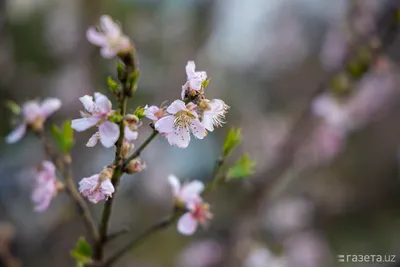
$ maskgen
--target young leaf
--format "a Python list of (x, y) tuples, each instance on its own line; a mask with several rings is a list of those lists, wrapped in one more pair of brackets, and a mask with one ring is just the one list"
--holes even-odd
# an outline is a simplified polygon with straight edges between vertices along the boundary
[(132, 91), (132, 92), (136, 91), (138, 83), (139, 75), (139, 71), (137, 70), (133, 72), (128, 76), (128, 82)]
[(139, 119), (140, 120), (145, 117), (144, 112), (145, 109), (143, 107), (139, 106), (140, 107), (137, 107), (134, 113), (134, 115), (136, 115)]
[(231, 128), (228, 133), (224, 143), (223, 150), (223, 156), (226, 157), (231, 154), (231, 153), (237, 146), (241, 141), (242, 136), (241, 135), (241, 129), (239, 128)]
[(119, 60), (116, 64), (116, 66), (118, 78), (120, 81), (124, 80), (125, 74), (125, 65), (120, 61)]
[(77, 266), (83, 266), (92, 262), (91, 255), (92, 255), (92, 251), (90, 246), (87, 242), (84, 237), (80, 237), (75, 247), (70, 253), (71, 257), (72, 257), (76, 260)]
[(118, 82), (116, 82), (113, 78), (109, 76), (107, 79), (107, 83), (109, 88), (112, 93), (118, 93), (120, 88)]
[(207, 87), (211, 80), (209, 79), (208, 79), (202, 82), (202, 88), (206, 89), (205, 88)]
[(255, 173), (254, 172), (255, 163), (250, 157), (248, 154), (245, 154), (236, 162), (234, 166), (233, 166), (228, 170), (227, 177), (229, 179), (242, 179), (250, 176)]
[(7, 100), (6, 102), (6, 106), (16, 115), (19, 115), (21, 111), (20, 108), (20, 106), (15, 102), (11, 100)]
[(71, 127), (71, 121), (65, 121), (63, 124), (62, 129), (57, 126), (53, 124), (51, 128), (51, 132), (55, 142), (57, 146), (60, 150), (61, 151), (65, 153), (69, 153), (75, 143), (73, 135), (73, 130)]

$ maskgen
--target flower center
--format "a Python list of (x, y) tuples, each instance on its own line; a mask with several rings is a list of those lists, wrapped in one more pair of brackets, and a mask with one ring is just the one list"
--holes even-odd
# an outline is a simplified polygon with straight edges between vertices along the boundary
[(212, 219), (213, 216), (209, 209), (210, 208), (209, 204), (205, 203), (197, 203), (191, 213), (194, 218), (201, 224), (205, 224), (208, 220)]
[(191, 122), (195, 117), (194, 115), (189, 112), (185, 110), (181, 110), (174, 115), (175, 117), (174, 124), (180, 128), (187, 128), (190, 126)]

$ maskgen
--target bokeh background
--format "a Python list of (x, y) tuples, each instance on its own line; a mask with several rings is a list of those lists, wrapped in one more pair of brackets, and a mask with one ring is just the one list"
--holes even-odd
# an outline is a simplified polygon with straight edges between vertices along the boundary
[[(66, 119), (78, 118), (81, 105), (77, 98), (96, 91), (107, 92), (106, 77), (115, 74), (115, 60), (102, 59), (97, 48), (89, 44), (85, 37), (86, 28), (97, 23), (100, 14), (110, 14), (123, 25), (124, 32), (134, 40), (140, 64), (140, 86), (135, 96), (129, 103), (129, 110), (134, 111), (138, 105), (159, 104), (179, 98), (181, 87), (186, 81), (185, 66), (188, 60), (195, 60), (198, 70), (206, 70), (212, 81), (207, 89), (207, 97), (223, 99), (230, 107), (226, 125), (210, 134), (203, 140), (194, 140), (186, 150), (170, 146), (160, 137), (147, 148), (142, 157), (149, 167), (140, 174), (125, 176), (121, 183), (111, 223), (111, 232), (126, 228), (131, 231), (108, 245), (107, 252), (111, 252), (169, 213), (172, 207), (172, 196), (166, 177), (172, 173), (184, 180), (193, 179), (209, 180), (229, 127), (242, 127), (243, 139), (240, 148), (226, 164), (230, 164), (245, 151), (257, 162), (255, 178), (229, 183), (207, 197), (215, 217), (208, 227), (189, 238), (179, 235), (174, 226), (155, 235), (134, 251), (126, 254), (115, 266), (158, 267), (205, 267), (228, 266), (259, 267), (294, 266), (298, 267), (363, 266), (367, 263), (338, 263), (337, 254), (400, 254), (400, 186), (399, 182), (400, 102), (397, 64), (400, 59), (400, 44), (395, 37), (369, 70), (351, 84), (356, 92), (345, 98), (351, 99), (348, 109), (353, 127), (339, 138), (325, 120), (311, 115), (313, 123), (303, 125), (311, 132), (301, 141), (304, 147), (260, 200), (252, 202), (254, 186), (253, 179), (261, 182), (269, 179), (268, 171), (274, 164), (291, 126), (304, 106), (309, 104), (306, 100), (332, 70), (343, 69), (344, 56), (352, 44), (378, 36), (380, 29), (377, 22), (396, 0), (118, 0), (2, 0), (0, 4), (0, 97), (2, 103), (10, 99), (20, 103), (34, 98), (59, 97), (64, 105), (51, 119), (51, 123), (60, 123)], [(34, 135), (29, 134), (19, 143), (10, 146), (0, 141), (0, 266), (15, 267), (75, 266), (69, 253), (80, 236), (85, 235), (86, 231), (72, 201), (62, 194), (55, 198), (45, 213), (35, 213), (30, 198), (32, 187), (32, 171), (44, 157), (40, 143)], [(92, 132), (76, 133), (76, 145), (72, 152), (75, 181), (96, 173), (113, 160), (113, 152), (100, 146), (88, 149), (85, 145)], [(4, 105), (0, 105), (0, 134), (5, 137), (12, 129), (12, 114)], [(138, 144), (152, 132), (145, 124), (141, 129)], [(96, 217), (100, 217), (102, 205), (89, 204)], [(374, 263), (367, 266), (395, 266), (394, 263)], [(329, 118), (338, 116), (333, 109)]]

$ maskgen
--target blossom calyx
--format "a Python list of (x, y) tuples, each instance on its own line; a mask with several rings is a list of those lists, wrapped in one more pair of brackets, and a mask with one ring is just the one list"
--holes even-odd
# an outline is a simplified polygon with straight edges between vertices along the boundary
[(136, 158), (132, 160), (128, 163), (128, 164), (125, 170), (128, 174), (138, 173), (144, 170), (147, 166), (144, 162), (142, 162), (140, 158)]

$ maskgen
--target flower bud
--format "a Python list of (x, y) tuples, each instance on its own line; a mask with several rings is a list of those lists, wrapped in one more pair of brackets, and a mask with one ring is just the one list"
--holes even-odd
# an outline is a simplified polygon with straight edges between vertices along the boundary
[(131, 160), (128, 164), (126, 168), (126, 172), (129, 174), (138, 173), (145, 169), (148, 166), (143, 162), (142, 162), (140, 158), (136, 158), (136, 159)]
[(122, 147), (121, 154), (122, 158), (127, 158), (132, 150), (133, 150), (134, 146), (134, 144), (130, 142), (125, 142), (124, 140)]
[(112, 177), (114, 172), (114, 166), (109, 166), (105, 168), (100, 172), (99, 183), (101, 183), (106, 180), (111, 180)]
[(124, 116), (124, 118), (125, 122), (129, 125), (135, 125), (139, 123), (139, 119), (138, 116), (137, 116), (133, 114), (128, 114)]
[(57, 192), (63, 191), (65, 189), (65, 185), (61, 182), (60, 181), (56, 181), (56, 186)]

